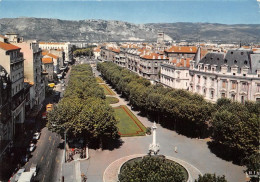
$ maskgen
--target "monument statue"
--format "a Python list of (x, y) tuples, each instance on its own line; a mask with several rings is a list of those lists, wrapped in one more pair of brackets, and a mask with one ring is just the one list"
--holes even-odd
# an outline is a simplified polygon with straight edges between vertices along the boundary
[(156, 132), (157, 126), (156, 128), (156, 124), (155, 121), (152, 127), (152, 129), (153, 141), (151, 145), (150, 143), (149, 150), (149, 155), (157, 155), (160, 149), (158, 148), (160, 148), (158, 143), (156, 143)]

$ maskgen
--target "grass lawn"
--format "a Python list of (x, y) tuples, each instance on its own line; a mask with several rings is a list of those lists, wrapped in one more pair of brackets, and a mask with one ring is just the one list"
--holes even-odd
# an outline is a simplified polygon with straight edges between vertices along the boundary
[(114, 97), (106, 97), (106, 101), (110, 104), (114, 104), (119, 102), (119, 99)]
[(122, 136), (144, 136), (145, 134), (146, 129), (145, 127), (130, 110), (125, 106), (121, 105), (122, 106), (116, 107), (114, 108), (116, 115), (119, 119), (119, 123), (117, 125), (119, 129), (119, 134)]
[(105, 82), (101, 79), (103, 78), (97, 77), (96, 77), (97, 82), (99, 83), (103, 83)]
[(105, 84), (100, 84), (100, 86), (104, 89), (105, 95), (117, 95)]

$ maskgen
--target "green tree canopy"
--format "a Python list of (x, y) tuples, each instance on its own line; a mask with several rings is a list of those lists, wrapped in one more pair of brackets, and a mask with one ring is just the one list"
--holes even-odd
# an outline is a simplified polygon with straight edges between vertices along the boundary
[(226, 180), (224, 175), (222, 176), (216, 176), (216, 174), (211, 174), (207, 173), (202, 176), (200, 174), (199, 177), (196, 181), (195, 179), (195, 182), (227, 182), (227, 180)]
[(136, 161), (132, 164), (126, 163), (121, 169), (119, 176), (119, 181), (122, 182), (184, 182), (185, 180), (185, 175), (182, 167), (178, 164), (161, 157), (153, 157), (147, 156), (140, 160), (141, 161)]
[(91, 142), (92, 141), (103, 143), (108, 140), (113, 139), (119, 139), (118, 130), (116, 125), (118, 121), (115, 118), (113, 109), (109, 106), (105, 100), (105, 97), (103, 89), (99, 87), (93, 75), (91, 67), (88, 65), (79, 65), (77, 66), (73, 66), (71, 72), (70, 79), (63, 98), (54, 108), (47, 116), (48, 120), (47, 127), (52, 131), (60, 134), (61, 136), (67, 129), (67, 134), (69, 138), (75, 138), (82, 137)]

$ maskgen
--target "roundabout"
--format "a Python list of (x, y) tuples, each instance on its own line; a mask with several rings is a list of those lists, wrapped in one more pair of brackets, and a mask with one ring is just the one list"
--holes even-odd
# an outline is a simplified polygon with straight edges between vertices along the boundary
[[(104, 172), (103, 177), (103, 182), (117, 182), (118, 180), (118, 175), (120, 171), (121, 166), (126, 162), (130, 160), (135, 158), (142, 157), (146, 156), (148, 154), (133, 154), (135, 155), (126, 156), (116, 160), (109, 165)], [(169, 156), (165, 156), (167, 160), (168, 159), (171, 160), (179, 164), (185, 168), (187, 170), (188, 174), (188, 182), (192, 182), (196, 179), (198, 178), (199, 174), (203, 175), (202, 174), (197, 168), (190, 164), (180, 159), (173, 157)]]
[[(136, 154), (120, 158), (110, 164), (105, 170), (103, 176), (103, 182), (115, 182), (119, 181), (119, 177), (117, 176), (124, 174), (120, 172), (122, 172), (125, 166), (130, 167), (134, 165), (139, 163), (139, 164), (150, 156), (151, 157), (150, 159), (154, 158), (161, 159), (156, 161), (164, 160), (164, 162), (168, 162), (173, 164), (174, 162), (175, 167), (179, 168), (183, 171), (184, 177), (185, 175), (184, 181), (191, 182), (192, 182), (199, 177), (198, 176), (203, 174), (197, 169), (197, 168), (190, 164), (180, 159), (169, 156), (157, 155), (160, 150), (160, 147), (158, 143), (156, 143), (156, 124), (154, 123), (153, 127), (152, 125), (153, 141), (151, 145), (150, 143), (149, 150), (149, 155), (145, 154)], [(162, 169), (165, 169), (163, 168), (157, 168), (158, 175)], [(156, 165), (160, 163), (155, 162), (157, 163), (153, 163), (153, 165)], [(132, 172), (131, 172), (127, 174), (132, 174)]]

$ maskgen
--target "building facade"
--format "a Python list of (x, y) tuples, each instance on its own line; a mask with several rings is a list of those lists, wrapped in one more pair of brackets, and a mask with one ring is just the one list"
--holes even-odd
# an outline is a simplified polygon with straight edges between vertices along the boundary
[(202, 59), (198, 62), (194, 61), (191, 61), (190, 68), (190, 90), (195, 93), (203, 95), (205, 99), (210, 101), (215, 102), (220, 98), (225, 97), (230, 99), (236, 101), (243, 103), (247, 100), (256, 101), (260, 101), (260, 54), (254, 54), (252, 50), (237, 49), (235, 50), (229, 50), (226, 54), (222, 53), (209, 53)]
[(162, 64), (161, 63), (161, 68), (160, 83), (164, 85), (165, 86), (178, 89), (183, 89), (188, 90), (189, 88), (189, 84), (190, 76), (189, 72), (190, 62), (191, 61), (188, 57), (187, 59), (180, 59), (166, 62)]
[(65, 54), (65, 63), (68, 63), (72, 61), (72, 57), (73, 57), (72, 49), (71, 49), (72, 47), (70, 43), (68, 42), (64, 43), (60, 42), (41, 42), (40, 41), (39, 46), (42, 50), (63, 50)]
[(0, 64), (6, 71), (10, 78), (11, 84), (11, 104), (12, 120), (13, 124), (17, 125), (18, 124), (24, 123), (25, 115), (25, 109), (24, 88), (24, 61), (23, 54), (20, 52), (21, 48), (9, 43), (8, 42), (8, 38), (0, 37)]
[(41, 57), (42, 51), (39, 47), (38, 41), (34, 40), (29, 40), (31, 41), (18, 42), (13, 44), (21, 48), (21, 52), (23, 53), (24, 57), (24, 78), (25, 82), (27, 82), (31, 85), (30, 98), (30, 109), (31, 109), (35, 106), (41, 105), (43, 102), (45, 98), (45, 85), (43, 81), (42, 70), (42, 62)]
[(42, 66), (43, 72), (48, 73), (46, 77), (47, 77), (48, 82), (53, 82), (54, 80), (54, 71), (53, 58), (47, 57), (49, 58), (42, 58)]
[(11, 102), (11, 81), (9, 76), (5, 69), (1, 66), (0, 67), (0, 161), (6, 152), (9, 146), (11, 145), (11, 141), (13, 140), (14, 126), (12, 121)]

